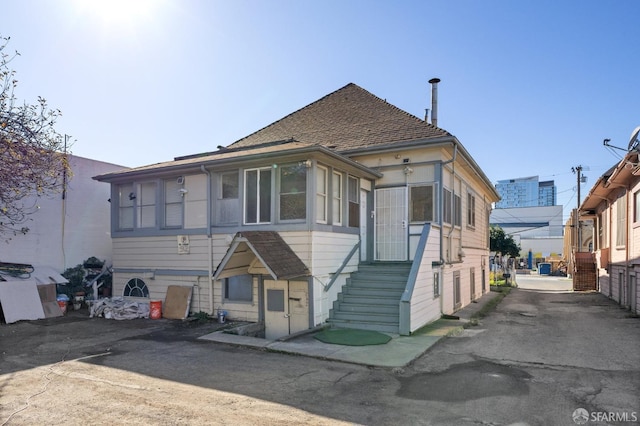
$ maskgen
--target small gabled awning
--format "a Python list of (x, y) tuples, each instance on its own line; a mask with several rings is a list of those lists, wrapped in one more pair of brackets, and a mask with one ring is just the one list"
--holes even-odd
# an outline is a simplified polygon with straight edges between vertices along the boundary
[(284, 280), (311, 275), (303, 262), (276, 231), (244, 231), (236, 234), (227, 252), (213, 274), (213, 279), (216, 280), (233, 276), (247, 274), (268, 274), (275, 280)]

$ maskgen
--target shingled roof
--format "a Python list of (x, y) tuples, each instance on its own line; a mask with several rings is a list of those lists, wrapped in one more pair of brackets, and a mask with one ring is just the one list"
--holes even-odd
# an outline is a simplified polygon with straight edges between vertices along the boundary
[(340, 152), (358, 150), (391, 143), (433, 138), (452, 137), (450, 133), (402, 110), (354, 84), (350, 83), (342, 88), (233, 143), (228, 148), (235, 148), (253, 146), (276, 140), (282, 140), (292, 138), (303, 143), (318, 144)]
[(303, 262), (276, 231), (244, 231), (236, 234), (226, 254), (216, 269), (213, 279), (220, 279), (226, 267), (246, 274), (255, 257), (266, 268), (273, 279), (290, 279), (309, 275), (309, 271)]

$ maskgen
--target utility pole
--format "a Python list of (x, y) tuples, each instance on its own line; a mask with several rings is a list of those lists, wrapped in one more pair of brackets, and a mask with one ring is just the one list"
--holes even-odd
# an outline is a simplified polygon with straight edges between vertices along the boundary
[(581, 247), (581, 235), (580, 228), (579, 211), (581, 200), (580, 188), (580, 184), (582, 180), (581, 174), (583, 167), (580, 165), (572, 168), (572, 172), (577, 175), (577, 206), (575, 214), (574, 227), (575, 231), (573, 240), (575, 248), (574, 252), (580, 251)]

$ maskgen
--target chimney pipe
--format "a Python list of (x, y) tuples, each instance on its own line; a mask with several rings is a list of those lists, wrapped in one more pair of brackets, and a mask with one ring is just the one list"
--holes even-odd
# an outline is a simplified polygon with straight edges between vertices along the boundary
[(441, 80), (438, 78), (433, 78), (429, 80), (429, 82), (432, 86), (431, 101), (432, 101), (431, 124), (435, 126), (437, 126), (437, 85)]

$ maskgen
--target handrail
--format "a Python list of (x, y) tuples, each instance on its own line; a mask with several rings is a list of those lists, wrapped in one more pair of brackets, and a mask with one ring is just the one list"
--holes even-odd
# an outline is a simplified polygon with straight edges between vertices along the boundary
[(399, 334), (404, 335), (410, 335), (410, 321), (411, 319), (410, 304), (417, 279), (418, 274), (426, 246), (426, 244), (430, 229), (430, 224), (424, 224), (422, 232), (416, 250), (406, 285), (401, 297), (399, 304)]
[(332, 276), (328, 284), (324, 287), (324, 291), (327, 292), (335, 282), (342, 271), (346, 266), (349, 262), (353, 256), (358, 250), (362, 242), (358, 241), (347, 256), (341, 265), (337, 270)]

